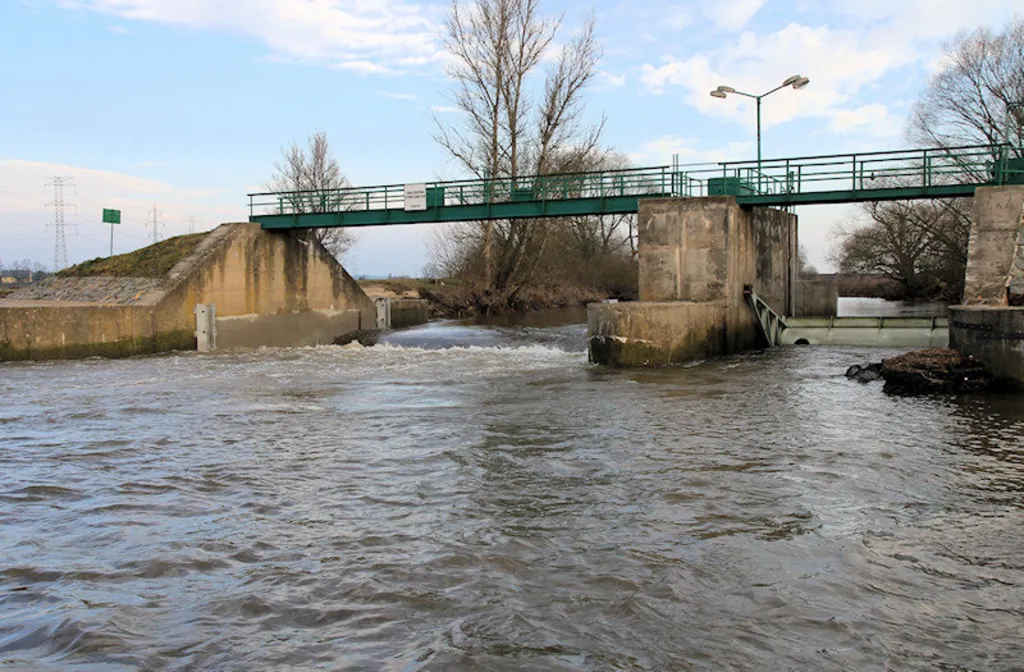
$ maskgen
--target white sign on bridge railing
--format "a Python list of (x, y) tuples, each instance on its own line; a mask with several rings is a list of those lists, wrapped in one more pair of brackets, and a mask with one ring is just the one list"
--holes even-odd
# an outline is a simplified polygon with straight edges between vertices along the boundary
[(427, 209), (426, 194), (426, 184), (422, 183), (416, 184), (406, 184), (404, 187), (404, 195), (405, 211), (424, 211)]

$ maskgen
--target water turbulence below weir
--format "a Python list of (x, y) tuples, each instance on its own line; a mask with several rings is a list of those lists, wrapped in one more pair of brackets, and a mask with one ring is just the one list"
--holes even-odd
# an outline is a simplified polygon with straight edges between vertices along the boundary
[(393, 334), (374, 348), (267, 349), (242, 353), (0, 366), (0, 663), (15, 669), (353, 669), (434, 670), (917, 669), (1008, 669), (1019, 664), (1024, 566), (1020, 553), (1024, 505), (1024, 406), (1016, 396), (898, 398), (845, 379), (847, 365), (898, 353), (864, 348), (783, 348), (676, 369), (616, 371), (587, 364), (583, 326), (442, 324)]

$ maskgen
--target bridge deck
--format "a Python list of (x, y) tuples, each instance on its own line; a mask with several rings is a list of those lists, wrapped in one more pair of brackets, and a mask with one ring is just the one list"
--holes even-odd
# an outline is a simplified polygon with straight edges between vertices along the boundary
[(907, 150), (680, 166), (667, 166), (556, 175), (538, 175), (506, 179), (447, 181), (409, 185), (399, 184), (316, 191), (250, 193), (250, 219), (268, 229), (363, 226), (521, 218), (637, 213), (640, 198), (732, 195), (743, 206), (775, 206), (971, 196), (980, 185), (1024, 184), (1024, 155), (1007, 145), (983, 145), (946, 149)]

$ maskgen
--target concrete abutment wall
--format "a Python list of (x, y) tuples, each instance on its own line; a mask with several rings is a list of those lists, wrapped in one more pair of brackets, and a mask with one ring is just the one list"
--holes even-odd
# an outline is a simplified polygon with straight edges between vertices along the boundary
[(217, 347), (296, 346), (334, 343), (362, 330), (375, 330), (376, 322), (373, 303), (331, 255), (316, 241), (286, 233), (262, 231), (256, 223), (224, 224), (210, 234), (162, 279), (160, 291), (153, 291), (132, 305), (47, 301), (0, 301), (0, 360), (65, 359), (93, 356), (124, 356), (196, 349), (196, 304), (211, 304), (216, 307)]
[(742, 293), (748, 285), (778, 311), (788, 313), (794, 305), (797, 256), (797, 221), (795, 215), (768, 208), (742, 209), (731, 196), (694, 199), (642, 199), (638, 219), (640, 280), (640, 302), (591, 305), (588, 318), (589, 353), (592, 362), (621, 366), (667, 365), (758, 348), (763, 338)]

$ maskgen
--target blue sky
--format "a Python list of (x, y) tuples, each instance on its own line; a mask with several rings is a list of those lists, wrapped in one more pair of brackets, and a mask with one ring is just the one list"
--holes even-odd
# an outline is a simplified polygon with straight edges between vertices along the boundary
[[(125, 222), (115, 231), (115, 253), (148, 244), (147, 220), (155, 204), (164, 237), (187, 232), (192, 216), (200, 229), (246, 218), (246, 194), (266, 184), (283, 147), (317, 130), (326, 132), (342, 168), (353, 184), (399, 183), (462, 177), (433, 140), (434, 116), (455, 123), (438, 35), (448, 4), (413, 0), (3, 0), (0, 10), (0, 198), (0, 259), (6, 262), (27, 258), (53, 266), (53, 233), (45, 183), (55, 176), (75, 178), (67, 199), (78, 207), (67, 211), (70, 262), (107, 254), (109, 229), (100, 223), (101, 207), (122, 208)], [(1019, 0), (725, 0), (714, 2), (572, 2), (545, 0), (546, 11), (564, 14), (562, 41), (592, 12), (604, 51), (597, 80), (588, 95), (588, 115), (607, 118), (605, 142), (640, 165), (665, 165), (676, 152), (684, 162), (751, 159), (755, 154), (753, 106), (746, 99), (715, 100), (706, 94), (720, 83), (760, 93), (798, 72), (812, 80), (803, 91), (784, 90), (765, 100), (764, 153), (766, 157), (905, 148), (904, 126), (909, 108), (941, 62), (941, 45), (959, 31), (984, 25), (998, 29), (1020, 11)], [(430, 226), (364, 229), (344, 264), (356, 275), (419, 274), (428, 259)], [(834, 225), (854, 216), (849, 207), (802, 207), (800, 236), (814, 263), (824, 267)]]

